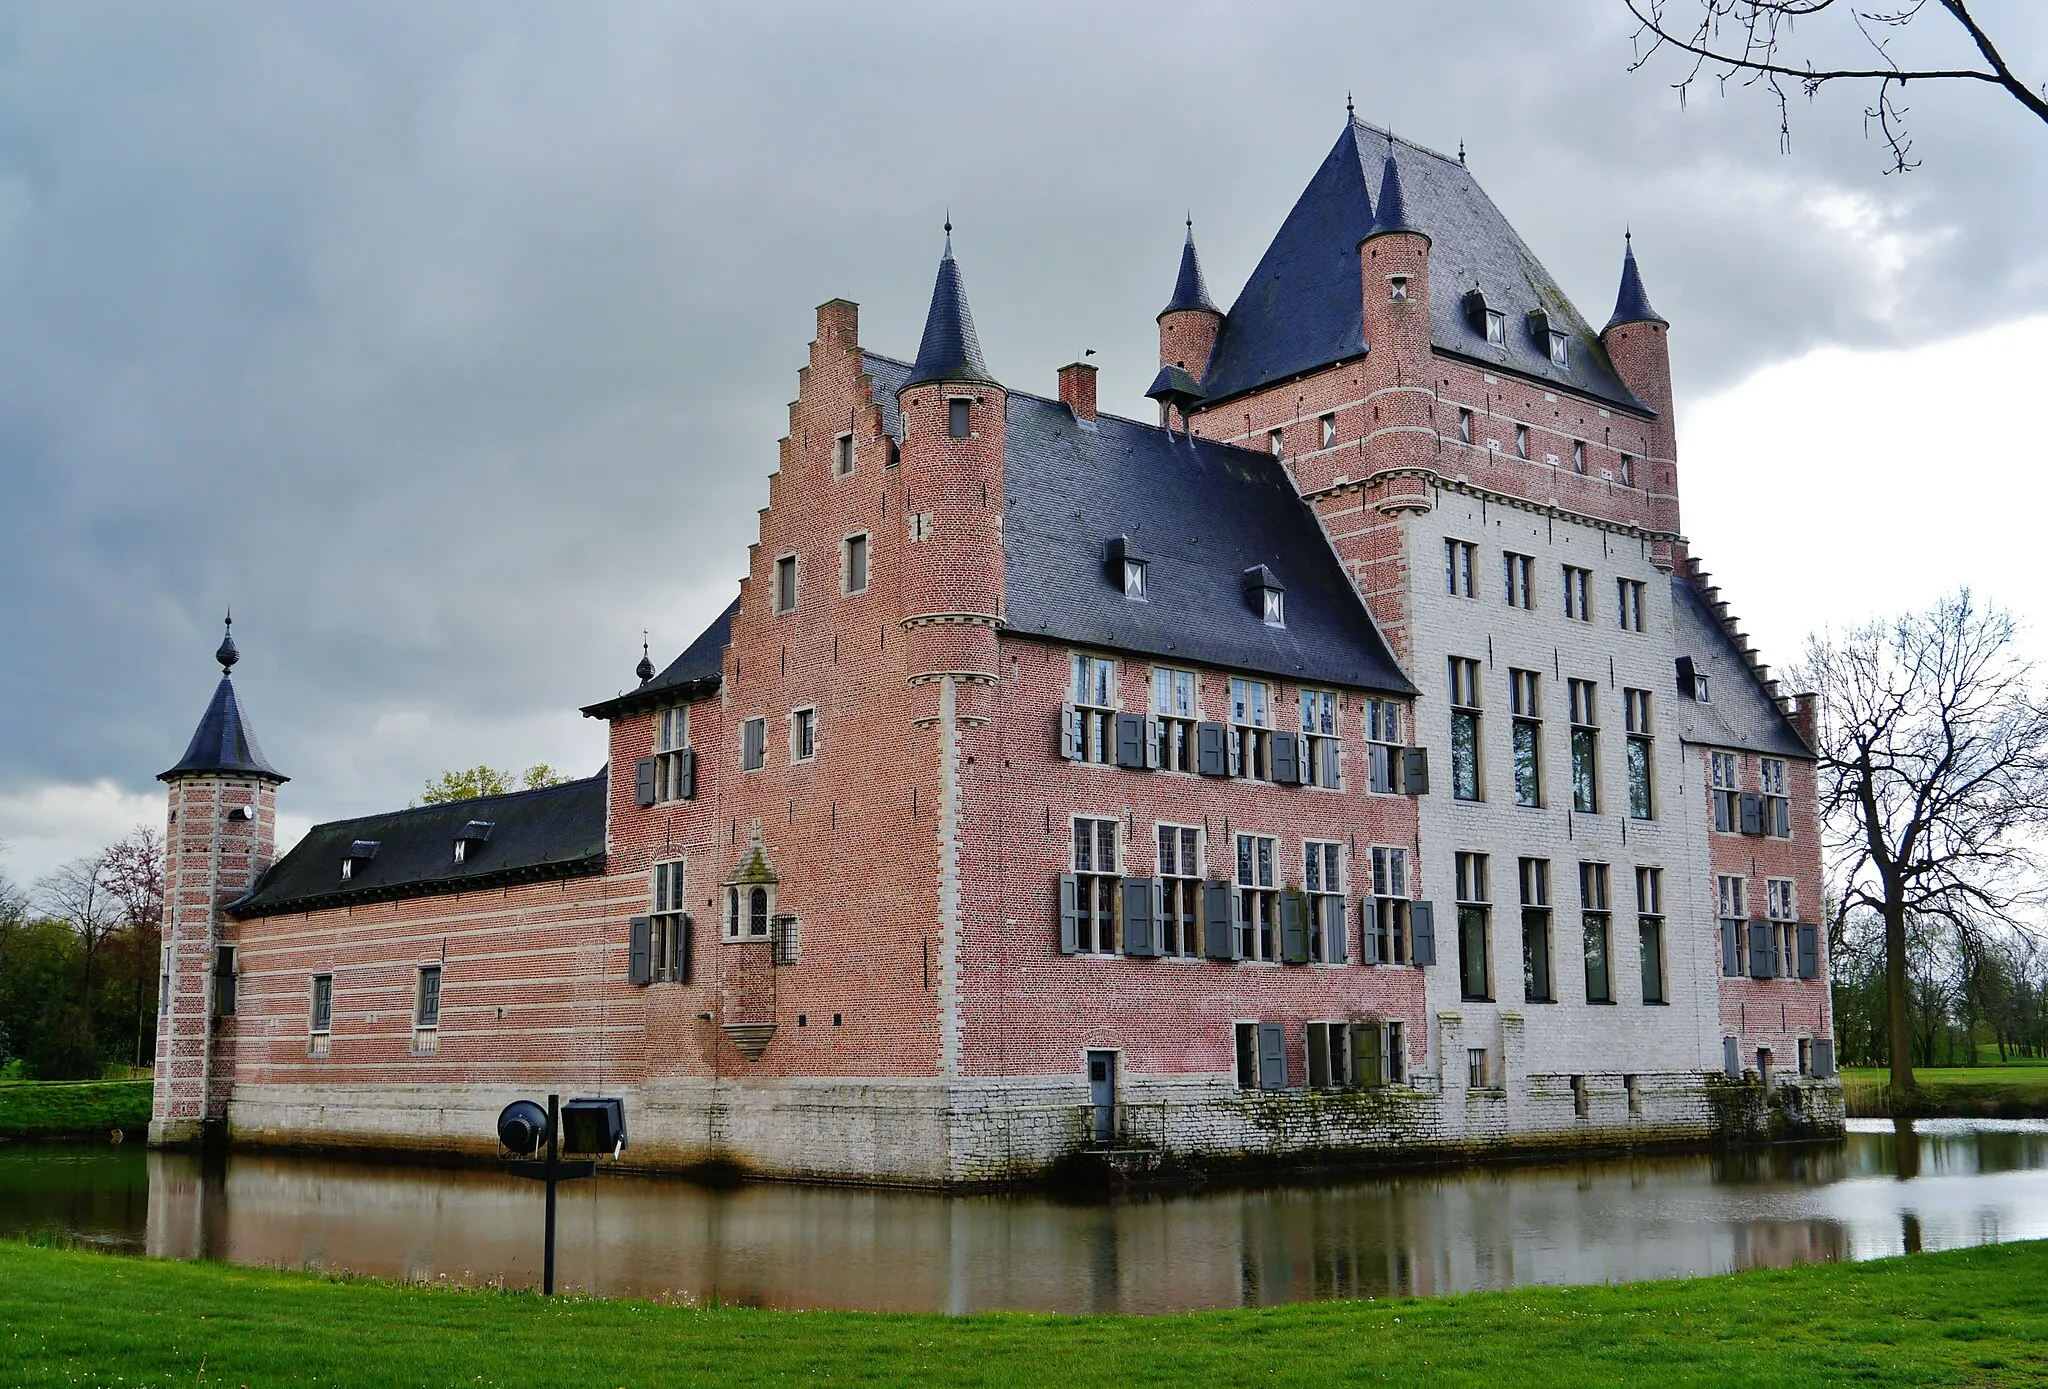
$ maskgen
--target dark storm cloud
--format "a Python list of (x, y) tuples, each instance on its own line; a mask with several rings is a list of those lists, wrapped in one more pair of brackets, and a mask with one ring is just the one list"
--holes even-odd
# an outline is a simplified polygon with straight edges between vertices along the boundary
[[(1666, 67), (1633, 76), (1619, 0), (1569, 5), (679, 7), (471, 5), (47, 6), (11, 9), (0, 22), (0, 687), (0, 794), (105, 778), (137, 792), (176, 756), (206, 697), (219, 609), (236, 607), (245, 698), (297, 812), (321, 817), (400, 802), (438, 767), (479, 760), (597, 765), (602, 739), (571, 711), (628, 683), (643, 625), (665, 659), (727, 600), (745, 559), (818, 301), (860, 299), (866, 342), (913, 352), (948, 205), (991, 367), (1009, 384), (1049, 391), (1056, 365), (1096, 347), (1109, 406), (1139, 415), (1185, 211), (1193, 211), (1212, 286), (1227, 303), (1339, 129), (1347, 89), (1365, 116), (1447, 151), (1465, 140), (1479, 178), (1597, 325), (1611, 304), (1623, 224), (1633, 224), (1654, 301), (1672, 319), (1682, 393), (1699, 394), (1817, 343), (1913, 342), (2041, 310), (2048, 291), (2040, 236), (2048, 135), (1990, 93), (1915, 92), (1923, 171), (1888, 180), (1848, 92), (1799, 111), (1792, 154), (1777, 153), (1772, 111), (1750, 95), (1676, 108)], [(2017, 4), (1998, 14), (2023, 60), (2048, 56), (2048, 22)]]

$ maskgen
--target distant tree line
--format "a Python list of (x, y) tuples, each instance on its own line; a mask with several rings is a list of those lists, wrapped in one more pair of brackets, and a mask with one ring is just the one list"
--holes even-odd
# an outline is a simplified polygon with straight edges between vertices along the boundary
[[(1945, 920), (1916, 918), (1908, 927), (1907, 1018), (1910, 1060), (1919, 1067), (1972, 1065), (1981, 1062), (2048, 1057), (2048, 955), (2030, 933), (2021, 930), (1955, 931)], [(1891, 1054), (1882, 920), (1872, 913), (1860, 913), (1841, 920), (1832, 943), (1832, 980), (1837, 1040), (1842, 1064), (1888, 1068)]]

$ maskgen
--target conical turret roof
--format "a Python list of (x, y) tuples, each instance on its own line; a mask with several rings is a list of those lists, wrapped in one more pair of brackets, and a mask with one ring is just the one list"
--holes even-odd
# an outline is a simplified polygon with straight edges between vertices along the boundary
[(289, 780), (268, 763), (240, 709), (230, 670), (240, 657), (229, 634), (215, 653), (223, 668), (220, 680), (182, 759), (173, 767), (158, 775), (165, 782), (187, 776), (216, 775), (248, 776), (282, 783)]
[(1192, 234), (1192, 223), (1189, 219), (1177, 277), (1170, 301), (1159, 315), (1188, 310), (1204, 311), (1220, 315), (1209, 294), (1200, 264)]
[(1372, 225), (1365, 239), (1391, 233), (1425, 233), (1410, 221), (1406, 207), (1393, 139), (1389, 133), (1382, 172), (1381, 186)]
[(936, 382), (974, 382), (999, 385), (985, 366), (964, 287), (964, 282), (951, 245), (949, 221), (944, 252), (939, 267), (920, 347), (911, 375), (904, 388)]
[(1625, 250), (1622, 274), (1615, 309), (1603, 332), (1626, 323), (1643, 322), (1668, 323), (1650, 304), (1632, 248), (1632, 236), (1625, 234)]

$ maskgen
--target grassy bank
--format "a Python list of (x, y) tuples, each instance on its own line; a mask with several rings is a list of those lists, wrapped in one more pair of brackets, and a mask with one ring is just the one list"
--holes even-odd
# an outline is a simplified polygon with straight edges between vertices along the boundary
[(128, 1138), (139, 1139), (146, 1135), (151, 1105), (150, 1080), (70, 1083), (13, 1083), (0, 1085), (0, 1139), (75, 1137), (104, 1137), (113, 1129), (121, 1129)]
[(1889, 1089), (1887, 1071), (1875, 1068), (1845, 1068), (1841, 1073), (1848, 1114), (1852, 1117), (1885, 1117), (1889, 1116), (1995, 1118), (2048, 1117), (2048, 1065), (2036, 1064), (1916, 1069), (1917, 1090), (1911, 1106), (1899, 1105)]
[(1661, 1385), (2021, 1385), (2048, 1378), (2048, 1243), (2001, 1246), (1859, 1264), (1813, 1266), (1676, 1282), (1575, 1289), (1534, 1289), (1406, 1302), (1313, 1304), (1166, 1318), (1062, 1318), (1006, 1314), (959, 1318), (687, 1308), (626, 1301), (543, 1301), (532, 1294), (409, 1286), (224, 1266), (150, 1261), (0, 1242), (0, 1380), (10, 1384), (457, 1385), (669, 1386), (679, 1383), (759, 1384), (810, 1381), (973, 1384), (1372, 1383), (1541, 1386), (1654, 1381)]

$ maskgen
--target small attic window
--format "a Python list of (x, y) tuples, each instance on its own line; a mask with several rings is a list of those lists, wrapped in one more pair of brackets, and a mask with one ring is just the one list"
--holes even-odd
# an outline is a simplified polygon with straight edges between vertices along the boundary
[(1277, 576), (1266, 566), (1260, 565), (1244, 571), (1246, 596), (1267, 626), (1285, 627), (1284, 588)]
[(460, 864), (481, 850), (482, 846), (487, 843), (494, 829), (494, 822), (473, 820), (466, 823), (456, 835), (454, 843), (454, 862)]
[(1146, 563), (1141, 560), (1127, 560), (1122, 567), (1122, 579), (1123, 591), (1126, 598), (1136, 601), (1144, 601), (1146, 597)]
[(1567, 334), (1552, 330), (1548, 335), (1549, 360), (1555, 367), (1564, 368), (1569, 367), (1569, 348)]
[(1266, 625), (1277, 627), (1285, 627), (1284, 602), (1284, 593), (1277, 589), (1265, 589), (1262, 595), (1262, 616)]
[(970, 437), (970, 401), (965, 398), (952, 398), (947, 401), (948, 411), (948, 433), (951, 438), (960, 439)]
[(380, 846), (378, 841), (359, 840), (351, 843), (344, 856), (341, 867), (341, 880), (351, 881), (359, 864), (367, 864), (375, 858)]
[(1409, 297), (1409, 277), (1405, 275), (1394, 275), (1388, 277), (1391, 302), (1406, 302)]
[(1486, 340), (1490, 345), (1505, 346), (1505, 314), (1499, 311), (1489, 309), (1485, 311), (1484, 328)]
[(1137, 549), (1127, 536), (1112, 537), (1106, 548), (1108, 575), (1111, 582), (1119, 587), (1128, 600), (1141, 602), (1147, 600), (1147, 577), (1148, 561)]

